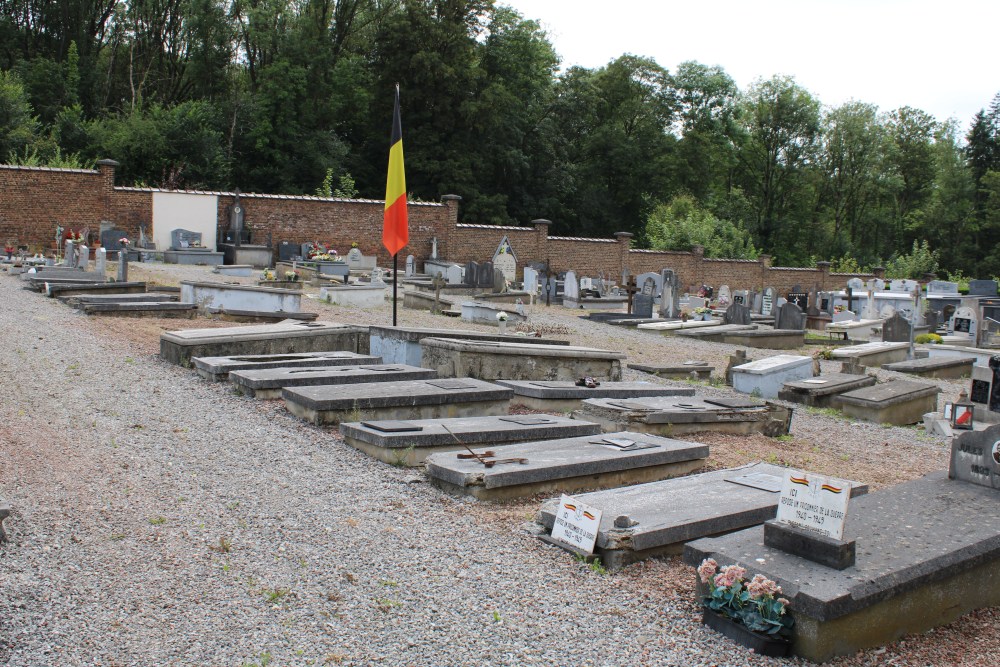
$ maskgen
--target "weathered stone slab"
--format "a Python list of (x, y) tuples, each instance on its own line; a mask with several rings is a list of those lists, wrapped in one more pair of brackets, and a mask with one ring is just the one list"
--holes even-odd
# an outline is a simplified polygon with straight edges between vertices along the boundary
[(805, 342), (805, 331), (777, 329), (758, 329), (748, 331), (726, 332), (720, 340), (724, 343), (759, 349), (775, 349), (780, 350), (801, 348)]
[(883, 369), (924, 377), (951, 379), (970, 377), (975, 359), (971, 357), (956, 357), (930, 357), (919, 359), (908, 360), (881, 365)]
[(598, 387), (588, 388), (569, 381), (550, 381), (496, 380), (497, 384), (509, 387), (514, 390), (513, 402), (533, 409), (560, 412), (564, 412), (578, 408), (581, 401), (591, 398), (619, 398), (624, 399), (648, 396), (694, 396), (694, 388), (680, 388), (645, 382), (602, 382)]
[(206, 312), (215, 318), (226, 321), (250, 323), (274, 323), (287, 320), (308, 321), (315, 321), (318, 317), (318, 313), (304, 312), (262, 311), (253, 311), (233, 309), (221, 309), (209, 308)]
[(338, 423), (342, 421), (432, 419), (452, 417), (502, 415), (507, 413), (513, 392), (508, 388), (473, 378), (442, 379), (393, 382), (383, 382), (286, 388), (282, 390), (282, 396), (289, 411), (299, 417), (317, 425)]
[(686, 434), (709, 431), (744, 434), (761, 433), (771, 436), (787, 434), (792, 414), (790, 409), (749, 398), (735, 399), (650, 397), (631, 399), (589, 399), (581, 402), (581, 408), (573, 413), (574, 417), (599, 423), (605, 431), (634, 431), (671, 437)]
[(189, 281), (181, 281), (181, 301), (197, 304), (200, 309), (218, 308), (227, 309), (259, 311), (280, 311), (297, 312), (301, 310), (301, 291), (268, 288), (224, 283)]
[(229, 381), (244, 394), (261, 399), (273, 399), (280, 398), (282, 388), (327, 385), (336, 385), (378, 382), (394, 382), (410, 380), (432, 379), (437, 376), (432, 370), (401, 364), (375, 364), (371, 365), (305, 366), (292, 368), (279, 368), (236, 370), (229, 373)]
[(274, 324), (256, 325), (209, 329), (197, 329), (162, 333), (160, 339), (160, 357), (167, 361), (189, 368), (191, 357), (208, 357), (241, 355), (284, 354), (323, 351), (346, 351), (364, 354), (368, 353), (368, 341), (367, 328), (324, 321), (312, 322), (284, 321)]
[(692, 378), (705, 380), (709, 379), (715, 367), (710, 365), (705, 361), (691, 360), (677, 364), (627, 364), (628, 368), (656, 375), (660, 377), (675, 379), (688, 379)]
[[(574, 496), (582, 502), (603, 510), (595, 551), (605, 566), (616, 569), (633, 562), (660, 555), (680, 553), (685, 542), (702, 537), (726, 533), (757, 525), (775, 517), (785, 468), (762, 462), (740, 467), (713, 471), (679, 478)], [(549, 533), (553, 525), (558, 499), (544, 504), (536, 519)], [(856, 495), (867, 493), (867, 486), (860, 485), (852, 491)]]
[(667, 335), (671, 335), (676, 331), (710, 327), (723, 326), (721, 320), (690, 320), (686, 321), (676, 320), (670, 320), (637, 325), (638, 329), (659, 332)]
[(378, 364), (382, 360), (377, 356), (360, 354), (346, 351), (317, 351), (315, 352), (267, 354), (259, 355), (244, 355), (209, 357), (195, 357), (190, 360), (200, 376), (212, 381), (227, 381), (230, 372), (242, 370), (275, 369), (280, 368), (286, 369), (308, 367), (314, 368), (323, 367)]
[(795, 355), (777, 355), (737, 366), (732, 369), (732, 386), (736, 391), (766, 398), (777, 398), (780, 391), (786, 382), (809, 378), (813, 376), (813, 361), (811, 357)]
[(622, 376), (621, 364), (625, 357), (623, 353), (586, 347), (543, 345), (531, 343), (517, 343), (439, 338), (422, 339), (422, 366), (436, 370), (441, 377), (471, 377), (486, 380), (502, 379), (523, 380), (574, 380), (587, 376), (601, 380), (620, 381)]
[(323, 286), (320, 291), (320, 300), (342, 306), (364, 308), (370, 308), (378, 306), (384, 303), (386, 296), (386, 287), (372, 286), (344, 285), (346, 286)]
[(864, 388), (838, 395), (833, 401), (833, 406), (842, 410), (844, 414), (867, 421), (883, 424), (905, 425), (921, 422), (924, 413), (937, 411), (937, 395), (942, 391), (938, 386), (906, 380), (894, 380), (887, 383)]
[(981, 431), (963, 431), (952, 440), (949, 473), (949, 478), (994, 489), (1000, 491), (1000, 425), (995, 424)]
[(757, 325), (727, 324), (721, 324), (717, 326), (697, 328), (688, 330), (683, 329), (674, 332), (674, 336), (682, 338), (694, 338), (708, 340), (721, 339), (726, 335), (753, 331), (757, 329)]
[(875, 367), (884, 364), (906, 360), (910, 344), (903, 342), (870, 342), (837, 349), (832, 352), (832, 357), (837, 360), (855, 359), (864, 366)]
[(459, 340), (502, 341), (511, 342), (528, 342), (532, 344), (555, 345), (568, 345), (568, 341), (545, 338), (529, 338), (525, 336), (495, 334), (477, 331), (428, 328), (416, 328), (377, 326), (370, 326), (369, 330), (370, 336), (370, 350), (372, 354), (380, 356), (385, 363), (395, 363), (421, 366), (423, 351), (419, 343), (426, 338), (447, 338)]
[(825, 331), (829, 333), (839, 333), (844, 335), (847, 339), (867, 341), (881, 328), (882, 320), (878, 319), (859, 319), (861, 320), (836, 322), (829, 324), (825, 327)]
[(178, 294), (163, 292), (146, 292), (142, 293), (122, 294), (85, 294), (58, 296), (59, 300), (74, 306), (82, 304), (117, 303), (146, 302), (178, 302)]
[(684, 562), (696, 566), (710, 556), (721, 565), (738, 564), (748, 570), (748, 578), (759, 572), (782, 586), (795, 621), (792, 649), (795, 654), (817, 662), (894, 641), (906, 633), (919, 633), (953, 620), (973, 609), (1000, 604), (1000, 584), (997, 579), (1000, 532), (1000, 513), (983, 509), (997, 506), (997, 490), (949, 479), (941, 472), (851, 500), (844, 538), (857, 540), (856, 565), (838, 571), (764, 545), (762, 526), (719, 537), (700, 539), (685, 545)]
[(197, 308), (195, 304), (169, 301), (146, 301), (148, 302), (96, 303), (80, 303), (80, 308), (85, 314), (96, 316), (135, 317), (181, 318), (192, 319), (197, 315)]
[(163, 262), (169, 264), (196, 265), (220, 265), (224, 260), (226, 255), (222, 252), (214, 252), (204, 247), (203, 249), (167, 250), (163, 252)]
[(584, 436), (593, 436), (601, 432), (600, 426), (586, 421), (551, 415), (506, 415), (458, 418), (398, 421), (372, 421), (341, 423), (339, 429), (346, 443), (380, 460), (398, 465), (418, 466), (431, 454), (438, 452), (466, 451), (464, 444), (476, 448), (499, 446), (512, 443)]
[(68, 283), (62, 284), (50, 284), (47, 289), (46, 294), (51, 297), (78, 295), (113, 294), (133, 294), (146, 292), (146, 282), (118, 282), (112, 283), (98, 282), (77, 284)]
[(426, 459), (427, 475), (434, 484), (454, 495), (470, 495), (482, 500), (503, 500), (541, 493), (573, 492), (583, 489), (606, 488), (659, 480), (688, 473), (702, 465), (710, 452), (707, 445), (636, 433), (619, 432), (607, 434), (507, 445), (490, 449), (494, 459), (526, 459), (525, 463), (498, 463), (488, 468), (478, 460), (461, 457), (454, 452), (433, 454)]
[(498, 313), (503, 312), (507, 313), (507, 322), (510, 325), (525, 321), (526, 317), (518, 314), (512, 307), (504, 304), (489, 303), (482, 301), (466, 301), (461, 303), (461, 320), (482, 324), (496, 325), (498, 321), (496, 317)]
[(786, 382), (778, 395), (779, 399), (814, 407), (825, 408), (831, 407), (834, 397), (843, 393), (874, 385), (877, 381), (874, 376), (837, 373), (831, 373), (811, 378)]

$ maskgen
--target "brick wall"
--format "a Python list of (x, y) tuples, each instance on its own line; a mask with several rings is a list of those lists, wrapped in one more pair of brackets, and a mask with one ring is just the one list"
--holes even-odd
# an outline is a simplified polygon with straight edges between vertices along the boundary
[[(736, 289), (761, 289), (770, 285), (783, 294), (797, 285), (805, 290), (842, 288), (850, 277), (871, 278), (871, 274), (831, 274), (828, 261), (811, 268), (770, 267), (770, 256), (763, 255), (756, 260), (707, 259), (698, 245), (689, 252), (640, 250), (630, 248), (632, 234), (620, 232), (612, 239), (598, 239), (548, 236), (549, 220), (533, 220), (529, 226), (496, 226), (458, 223), (460, 197), (445, 195), (440, 203), (415, 202), (408, 204), (410, 242), (403, 255), (414, 254), (419, 263), (431, 256), (432, 238), (438, 239), (438, 257), (461, 263), (489, 260), (504, 236), (508, 237), (521, 267), (529, 263), (547, 263), (555, 271), (575, 270), (578, 275), (596, 277), (599, 272), (617, 278), (627, 269), (632, 275), (669, 268), (677, 272), (682, 286), (693, 291), (703, 283), (717, 288), (724, 283)], [(140, 225), (151, 231), (154, 188), (114, 187), (116, 162), (102, 159), (95, 170), (48, 169), (0, 165), (0, 242), (31, 246), (32, 252), (53, 249), (56, 224), (72, 230), (87, 227), (96, 234), (103, 219), (137, 237)], [(376, 254), (382, 267), (392, 262), (381, 244), (383, 201), (241, 193), (246, 222), (257, 241), (304, 243), (312, 240), (330, 244), (343, 255), (355, 241), (366, 255)], [(218, 221), (225, 228), (227, 207), (234, 201), (234, 193), (210, 192), (218, 197)]]

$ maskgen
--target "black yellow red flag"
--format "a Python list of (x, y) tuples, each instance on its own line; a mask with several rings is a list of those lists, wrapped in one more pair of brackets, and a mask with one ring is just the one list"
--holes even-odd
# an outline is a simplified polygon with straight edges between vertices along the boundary
[(385, 200), (383, 235), (383, 243), (390, 255), (396, 255), (408, 242), (408, 223), (404, 163), (400, 116), (399, 89), (398, 83), (396, 88)]

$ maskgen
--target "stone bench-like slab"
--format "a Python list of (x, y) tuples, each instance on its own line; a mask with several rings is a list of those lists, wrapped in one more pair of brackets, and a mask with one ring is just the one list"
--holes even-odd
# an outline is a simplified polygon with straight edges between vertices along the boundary
[(289, 411), (301, 418), (314, 424), (336, 424), (343, 421), (380, 420), (435, 419), (453, 417), (503, 415), (507, 413), (513, 392), (508, 388), (473, 378), (443, 378), (430, 380), (364, 383), (349, 385), (332, 385), (284, 388), (281, 394)]
[(945, 357), (931, 357), (909, 360), (887, 364), (883, 364), (882, 369), (923, 377), (947, 379), (956, 379), (970, 376), (975, 359), (971, 357)]
[(466, 330), (452, 330), (448, 329), (371, 326), (369, 329), (371, 353), (382, 357), (385, 363), (403, 363), (420, 367), (422, 360), (421, 341), (428, 338), (446, 338), (458, 340), (470, 340), (512, 342), (525, 342), (533, 344), (567, 346), (569, 341), (513, 335), (506, 335)]
[[(614, 569), (651, 557), (680, 553), (685, 542), (702, 537), (727, 533), (757, 525), (775, 517), (785, 468), (761, 462), (735, 468), (719, 470), (623, 488), (576, 495), (576, 499), (603, 511), (595, 549), (605, 566)], [(547, 532), (551, 532), (559, 500), (550, 500), (543, 505), (536, 519)], [(860, 485), (853, 490), (854, 495), (867, 493), (867, 486)]]
[(705, 340), (721, 340), (725, 335), (756, 331), (758, 325), (724, 324), (717, 325), (719, 326), (697, 328), (693, 329), (676, 331), (674, 335), (679, 338), (691, 338)]
[(608, 434), (522, 443), (490, 448), (494, 459), (527, 459), (522, 463), (498, 463), (488, 468), (481, 462), (453, 452), (433, 454), (426, 459), (426, 472), (433, 484), (454, 495), (469, 495), (482, 500), (505, 500), (541, 493), (567, 493), (585, 489), (608, 488), (654, 481), (689, 473), (703, 464), (709, 453), (708, 445), (636, 433), (619, 432)]
[(210, 308), (259, 311), (278, 311), (297, 312), (301, 311), (302, 292), (297, 290), (274, 289), (245, 285), (213, 282), (181, 281), (181, 301), (196, 303), (200, 309), (205, 310)]
[(197, 314), (197, 308), (195, 304), (172, 301), (149, 301), (145, 302), (97, 303), (80, 303), (80, 308), (85, 314), (96, 316), (136, 317), (180, 318), (193, 319)]
[(843, 411), (845, 415), (880, 424), (907, 425), (921, 422), (925, 413), (937, 411), (937, 395), (942, 392), (938, 386), (906, 380), (895, 380), (886, 383), (856, 390), (838, 395), (833, 401), (833, 406)]
[(777, 355), (736, 366), (732, 370), (732, 388), (739, 392), (765, 398), (777, 398), (780, 391), (786, 382), (804, 379), (813, 377), (814, 367), (812, 357), (794, 355)]
[(145, 282), (116, 282), (112, 283), (102, 282), (94, 282), (81, 284), (51, 284), (46, 291), (47, 296), (54, 297), (77, 295), (116, 294), (129, 294), (146, 293), (147, 287)]
[(727, 333), (722, 337), (722, 342), (757, 349), (797, 349), (805, 345), (805, 331), (769, 329), (759, 329), (755, 331), (750, 331)]
[(497, 384), (509, 387), (515, 392), (512, 402), (534, 409), (544, 411), (565, 412), (578, 408), (581, 401), (591, 398), (615, 398), (624, 399), (653, 396), (694, 396), (694, 388), (682, 387), (669, 387), (659, 384), (644, 382), (601, 382), (598, 387), (588, 388), (569, 381), (542, 381), (496, 380)]
[(599, 423), (605, 431), (632, 431), (662, 435), (668, 437), (709, 431), (742, 434), (757, 433), (773, 436), (787, 434), (790, 424), (792, 411), (785, 407), (748, 398), (735, 399), (694, 397), (689, 398), (653, 397), (632, 399), (589, 399), (582, 402), (580, 409), (573, 412), (573, 417)]
[(439, 338), (422, 339), (422, 366), (436, 370), (441, 377), (471, 377), (486, 380), (506, 379), (515, 380), (574, 380), (588, 376), (604, 381), (620, 381), (622, 376), (622, 362), (626, 357), (625, 353), (586, 347)]
[(687, 361), (679, 364), (641, 364), (637, 363), (627, 364), (627, 368), (644, 372), (670, 379), (694, 379), (708, 380), (715, 368), (702, 361)]
[(638, 325), (638, 329), (642, 330), (659, 332), (664, 334), (671, 335), (677, 331), (697, 329), (702, 328), (723, 326), (722, 320), (713, 319), (711, 320), (691, 320), (685, 321), (679, 320), (675, 320), (642, 324)]
[(891, 642), (906, 634), (919, 633), (952, 621), (975, 608), (1000, 605), (1000, 587), (996, 582), (1000, 536), (1000, 513), (991, 510), (997, 506), (997, 490), (946, 478), (942, 471), (853, 499), (848, 508), (844, 539), (857, 541), (856, 564), (838, 571), (764, 545), (762, 526), (719, 537), (700, 539), (685, 545), (684, 562), (695, 567), (710, 556), (723, 566), (735, 563), (747, 569), (747, 579), (758, 573), (777, 582), (791, 603), (789, 609), (795, 620), (792, 649), (795, 654), (816, 662), (824, 662), (837, 655), (852, 654), (861, 649)]
[(329, 321), (306, 322), (286, 320), (275, 324), (256, 325), (166, 332), (160, 336), (160, 356), (166, 361), (187, 367), (191, 365), (191, 357), (212, 357), (242, 355), (287, 354), (321, 351), (346, 351), (364, 354), (368, 352), (367, 327), (345, 325)]
[(786, 382), (778, 395), (779, 399), (819, 408), (828, 408), (833, 407), (833, 400), (838, 395), (858, 389), (874, 385), (876, 381), (875, 376), (863, 375), (854, 375), (838, 373), (832, 373), (806, 379)]
[(824, 330), (829, 333), (837, 333), (842, 335), (851, 340), (869, 340), (876, 330), (880, 330), (884, 320), (880, 319), (861, 319), (852, 321), (836, 322), (827, 325)]
[(239, 370), (336, 366), (377, 364), (381, 362), (380, 357), (344, 351), (319, 351), (289, 354), (242, 355), (213, 357), (195, 357), (191, 361), (200, 376), (212, 381), (226, 381), (230, 372)]
[(327, 385), (339, 385), (378, 382), (395, 382), (409, 380), (431, 379), (436, 376), (433, 370), (399, 364), (386, 365), (376, 364), (370, 365), (305, 366), (294, 368), (279, 368), (236, 370), (229, 373), (229, 382), (243, 394), (261, 399), (276, 399), (281, 397), (281, 389), (288, 387), (297, 387)]
[(346, 443), (380, 460), (397, 465), (414, 466), (422, 464), (427, 456), (440, 452), (466, 451), (464, 444), (475, 448), (492, 447), (521, 442), (597, 435), (602, 431), (599, 425), (581, 420), (551, 415), (505, 415), (428, 420), (341, 422), (339, 429)]
[(907, 343), (874, 342), (843, 347), (833, 351), (833, 358), (840, 360), (855, 359), (863, 366), (880, 366), (884, 364), (890, 364), (896, 361), (904, 361), (911, 345)]

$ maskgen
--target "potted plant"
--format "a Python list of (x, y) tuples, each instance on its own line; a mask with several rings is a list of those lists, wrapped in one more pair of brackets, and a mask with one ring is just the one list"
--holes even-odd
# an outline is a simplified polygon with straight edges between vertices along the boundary
[(704, 559), (698, 569), (700, 581), (707, 587), (707, 593), (703, 598), (703, 624), (762, 655), (779, 657), (787, 655), (790, 647), (790, 635), (794, 620), (787, 612), (789, 601), (781, 596), (781, 587), (758, 573), (748, 582), (745, 578), (747, 573), (745, 569), (736, 565), (731, 565), (720, 568), (714, 559)]
[(697, 320), (706, 321), (710, 320), (712, 316), (712, 312), (711, 308), (707, 307), (698, 307), (694, 309), (694, 318), (697, 322)]
[(504, 334), (506, 330), (506, 323), (508, 319), (508, 314), (504, 311), (500, 311), (496, 313), (496, 318), (498, 322), (499, 328), (499, 333)]

